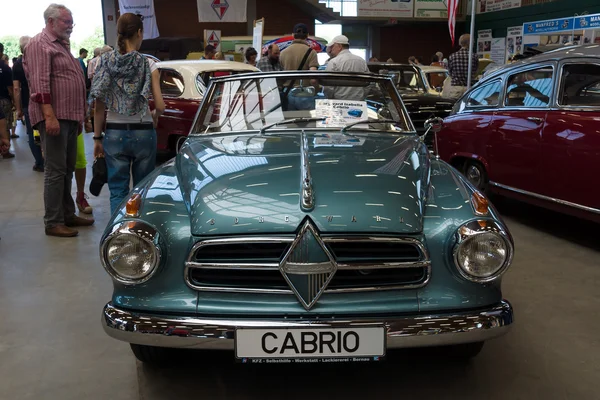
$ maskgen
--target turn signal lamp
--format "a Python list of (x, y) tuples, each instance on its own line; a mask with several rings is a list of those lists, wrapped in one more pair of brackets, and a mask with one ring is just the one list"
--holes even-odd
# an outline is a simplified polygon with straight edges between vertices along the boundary
[(126, 215), (130, 217), (138, 217), (141, 207), (142, 203), (142, 199), (140, 194), (139, 193), (135, 193), (127, 200), (126, 205)]
[(476, 215), (487, 215), (489, 212), (489, 204), (488, 199), (481, 193), (477, 191), (472, 193), (471, 201)]

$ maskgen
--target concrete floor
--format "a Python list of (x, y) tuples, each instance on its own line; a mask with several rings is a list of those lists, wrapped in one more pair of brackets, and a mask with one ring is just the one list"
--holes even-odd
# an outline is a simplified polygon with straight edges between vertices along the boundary
[[(494, 199), (510, 228), (516, 243), (516, 260), (504, 279), (504, 293), (516, 309), (516, 324), (509, 334), (486, 344), (481, 354), (469, 364), (464, 365), (439, 360), (437, 352), (418, 350), (392, 352), (386, 362), (380, 364), (263, 366), (234, 364), (230, 353), (186, 353), (184, 357), (160, 368), (144, 366), (136, 362), (127, 344), (112, 340), (103, 333), (99, 322), (101, 309), (111, 294), (111, 282), (100, 265), (97, 254), (98, 241), (109, 216), (108, 191), (105, 186), (100, 197), (90, 199), (97, 222), (95, 226), (81, 229), (78, 238), (64, 239), (46, 237), (43, 231), (42, 174), (31, 171), (33, 162), (22, 127), (20, 138), (12, 141), (18, 158), (0, 161), (0, 185), (3, 197), (0, 207), (0, 399), (167, 399), (186, 398), (209, 399), (353, 398), (524, 399), (600, 399), (600, 322), (596, 317), (600, 308), (600, 244), (597, 225), (504, 199)], [(87, 136), (88, 156), (92, 147), (91, 137)]]

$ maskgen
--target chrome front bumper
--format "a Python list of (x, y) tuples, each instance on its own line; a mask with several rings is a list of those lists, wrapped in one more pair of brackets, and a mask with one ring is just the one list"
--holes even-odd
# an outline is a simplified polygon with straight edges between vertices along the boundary
[(449, 345), (489, 340), (506, 333), (513, 321), (513, 311), (509, 302), (503, 301), (497, 305), (484, 310), (459, 313), (443, 313), (408, 317), (364, 318), (325, 320), (290, 320), (218, 319), (164, 316), (139, 313), (116, 308), (110, 302), (105, 306), (102, 315), (102, 324), (106, 333), (113, 338), (135, 344), (164, 347), (203, 349), (213, 349), (234, 350), (234, 337), (236, 328), (295, 328), (318, 327), (343, 328), (355, 326), (385, 326), (387, 331), (387, 348), (402, 348)]

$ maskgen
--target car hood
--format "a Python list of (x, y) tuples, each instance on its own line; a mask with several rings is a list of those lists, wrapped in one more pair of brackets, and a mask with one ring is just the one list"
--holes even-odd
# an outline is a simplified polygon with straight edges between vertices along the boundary
[[(197, 235), (219, 235), (273, 233), (294, 233), (304, 219), (310, 218), (321, 232), (335, 232), (418, 233), (422, 231), (424, 203), (429, 184), (430, 172), (429, 155), (423, 143), (415, 135), (397, 135), (378, 133), (348, 135), (298, 132), (281, 134), (245, 134), (193, 137), (186, 142), (176, 160), (178, 177), (190, 217), (192, 234)], [(301, 209), (303, 159), (308, 163), (314, 196), (314, 208)]]

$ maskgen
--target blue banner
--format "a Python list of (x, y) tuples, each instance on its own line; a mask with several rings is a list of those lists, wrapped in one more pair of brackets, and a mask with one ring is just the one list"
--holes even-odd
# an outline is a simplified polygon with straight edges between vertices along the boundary
[(563, 18), (525, 23), (523, 26), (523, 34), (526, 35), (548, 33), (558, 32), (565, 31), (572, 31), (574, 28), (574, 17), (567, 18)]
[(579, 16), (575, 17), (575, 29), (585, 29), (600, 28), (600, 14), (589, 15)]

